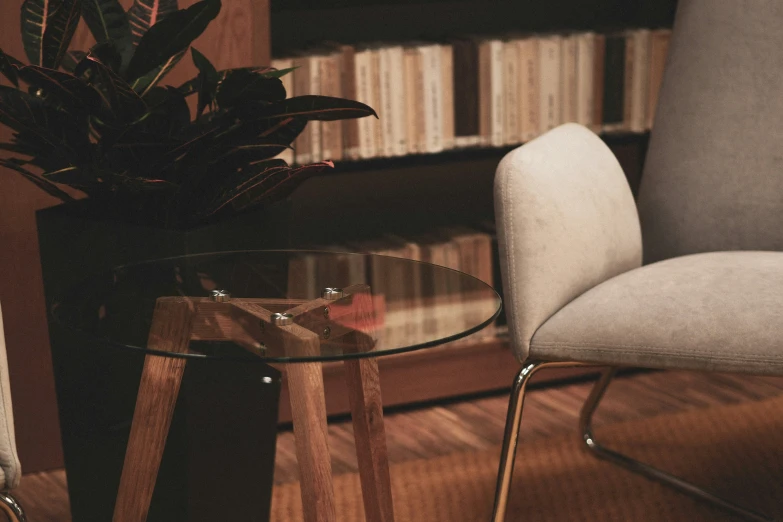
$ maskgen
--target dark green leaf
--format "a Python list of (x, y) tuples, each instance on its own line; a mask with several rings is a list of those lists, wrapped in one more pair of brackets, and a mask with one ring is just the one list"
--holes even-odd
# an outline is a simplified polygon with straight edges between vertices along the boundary
[(41, 65), (53, 69), (58, 68), (69, 46), (81, 16), (81, 0), (61, 0), (50, 18), (43, 35), (42, 44), (42, 56)]
[(95, 89), (80, 79), (68, 73), (36, 66), (26, 66), (19, 69), (18, 73), (20, 78), (30, 85), (40, 90), (47, 100), (55, 99), (65, 111), (84, 111), (85, 115), (99, 112), (101, 102), (101, 96)]
[(0, 159), (0, 165), (16, 171), (24, 177), (49, 194), (65, 202), (70, 202), (75, 200), (69, 195), (54, 184), (34, 174), (21, 166), (21, 164), (13, 160), (14, 159), (8, 160)]
[[(218, 83), (222, 82), (228, 74), (233, 71), (244, 70), (261, 74), (277, 73), (277, 71), (269, 67), (245, 67), (241, 68), (226, 69), (218, 71)], [(196, 93), (198, 90), (198, 77), (196, 77), (179, 86), (178, 89), (186, 96)]]
[(118, 0), (82, 0), (82, 15), (97, 43), (111, 42), (121, 57), (123, 66), (127, 65), (133, 50), (130, 27), (127, 16)]
[(51, 171), (46, 172), (42, 175), (45, 179), (56, 183), (65, 184), (76, 188), (89, 186), (95, 183), (96, 181), (90, 173), (77, 166), (70, 166)]
[(257, 116), (249, 116), (252, 117), (263, 116), (280, 118), (285, 117), (296, 117), (311, 120), (329, 121), (358, 118), (369, 116), (377, 116), (376, 112), (370, 107), (360, 102), (332, 97), (312, 95), (305, 95), (287, 99), (270, 107), (260, 107)]
[(22, 40), (26, 55), (32, 64), (53, 68), (57, 67), (70, 42), (80, 17), (80, 0), (24, 0), (21, 9), (21, 24)]
[(147, 94), (147, 92), (158, 84), (165, 76), (180, 60), (185, 55), (185, 50), (169, 58), (169, 59), (149, 73), (135, 80), (131, 84), (132, 88), (143, 97)]
[(290, 68), (276, 70), (268, 70), (264, 72), (259, 73), (268, 78), (280, 78), (292, 72), (299, 67), (294, 67)]
[[(228, 149), (230, 154), (234, 151), (242, 150), (246, 151), (253, 150), (254, 146), (259, 145), (258, 153), (265, 152), (268, 158), (276, 156), (287, 148), (305, 128), (307, 121), (299, 118), (290, 118), (278, 121), (243, 122), (219, 144), (222, 150)], [(248, 158), (248, 162), (264, 158), (256, 157)], [(273, 145), (271, 149), (266, 147)], [(237, 163), (237, 167), (242, 165)]]
[(274, 158), (283, 151), (291, 148), (289, 145), (280, 143), (273, 143), (263, 143), (243, 145), (235, 147), (224, 154), (217, 156), (211, 163), (210, 171), (215, 172), (221, 172), (238, 170), (259, 162), (269, 160)]
[(145, 102), (149, 108), (148, 114), (141, 118), (139, 123), (147, 133), (165, 136), (175, 136), (190, 123), (190, 110), (184, 96), (175, 88), (170, 86), (165, 88), (157, 87), (151, 90), (145, 98)]
[(150, 28), (170, 14), (178, 10), (178, 4), (177, 0), (134, 0), (133, 4), (128, 11), (128, 17), (131, 28), (133, 43), (134, 47), (138, 45), (144, 35)]
[(194, 48), (191, 48), (192, 59), (199, 72), (197, 79), (199, 83), (198, 92), (198, 100), (196, 117), (200, 116), (207, 105), (210, 105), (214, 99), (217, 90), (219, 78), (218, 72), (210, 61), (201, 53)]
[(79, 64), (84, 58), (88, 54), (83, 51), (67, 51), (64, 55), (60, 65), (66, 72), (73, 73), (76, 69)]
[(27, 57), (32, 64), (39, 65), (43, 64), (43, 39), (45, 31), (52, 16), (58, 5), (61, 3), (60, 0), (25, 0), (21, 6), (21, 31), (22, 41)]
[(235, 70), (228, 73), (218, 88), (216, 99), (219, 107), (228, 108), (250, 102), (260, 103), (267, 102), (278, 102), (286, 99), (286, 93), (280, 78), (268, 78), (264, 75), (245, 70)]
[(134, 80), (148, 73), (168, 60), (174, 55), (186, 49), (206, 28), (219, 12), (221, 7), (221, 0), (203, 0), (184, 10), (180, 10), (170, 14), (150, 28), (142, 38), (129, 64), (126, 75), (129, 80)]
[(216, 188), (218, 196), (207, 208), (208, 215), (212, 215), (231, 205), (235, 211), (241, 211), (251, 206), (261, 204), (273, 197), (279, 199), (289, 194), (303, 181), (308, 177), (321, 171), (326, 168), (333, 168), (334, 164), (328, 161), (294, 168), (279, 164), (272, 161), (249, 166), (238, 174), (246, 179), (241, 183), (236, 183), (236, 179), (227, 179), (228, 183)]
[(14, 86), (18, 87), (18, 79), (17, 68), (23, 65), (20, 61), (4, 53), (0, 48), (0, 74), (3, 74)]
[(88, 54), (98, 59), (103, 64), (116, 73), (122, 66), (122, 57), (120, 52), (113, 41), (106, 41), (105, 42), (97, 43), (90, 49)]
[[(144, 102), (123, 79), (94, 57), (88, 55), (77, 68), (76, 75), (80, 76), (89, 73), (89, 81), (101, 94), (106, 105), (111, 108), (115, 118), (122, 122), (130, 122), (144, 115), (147, 108)], [(103, 123), (111, 125), (111, 121), (104, 121)]]
[[(46, 105), (42, 99), (24, 92), (8, 87), (0, 86), (0, 122), (19, 133), (25, 133), (28, 139), (33, 136), (46, 146), (59, 150), (77, 145), (84, 145), (79, 143), (80, 138), (78, 128), (74, 126), (73, 118)], [(74, 154), (81, 150), (73, 150)]]

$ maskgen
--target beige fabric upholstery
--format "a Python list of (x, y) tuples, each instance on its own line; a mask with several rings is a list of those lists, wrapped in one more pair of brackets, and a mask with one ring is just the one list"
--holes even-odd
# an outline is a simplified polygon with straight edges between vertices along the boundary
[(696, 252), (735, 250), (783, 250), (783, 29), (783, 0), (680, 0), (668, 60), (640, 189), (639, 209), (644, 239), (645, 263)]
[(513, 345), (520, 361), (527, 358), (530, 339), (537, 328), (562, 307), (587, 290), (616, 275), (641, 265), (641, 238), (635, 204), (623, 171), (609, 148), (592, 132), (577, 124), (565, 124), (508, 153), (499, 165), (495, 179), (495, 205), (503, 284)]
[(746, 252), (705, 253), (679, 257), (648, 265), (613, 278), (584, 293), (553, 316), (536, 332), (531, 343), (530, 356), (542, 360), (562, 360), (660, 368), (673, 368), (775, 375), (783, 375), (783, 252)]
[(21, 479), (21, 466), (17, 455), (11, 398), (11, 394), (2, 317), (2, 310), (0, 307), (0, 489), (8, 489), (18, 486)]

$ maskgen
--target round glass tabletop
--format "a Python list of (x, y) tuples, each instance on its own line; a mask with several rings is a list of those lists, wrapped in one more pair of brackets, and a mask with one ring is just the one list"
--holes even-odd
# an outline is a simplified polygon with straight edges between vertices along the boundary
[(489, 325), (500, 312), (501, 299), (491, 286), (467, 274), (436, 265), (381, 255), (306, 251), (247, 251), (191, 255), (122, 266), (84, 281), (55, 302), (51, 313), (57, 322), (113, 345), (165, 356), (211, 358), (256, 357), (268, 362), (324, 361), (385, 355), (423, 348), (462, 338)]

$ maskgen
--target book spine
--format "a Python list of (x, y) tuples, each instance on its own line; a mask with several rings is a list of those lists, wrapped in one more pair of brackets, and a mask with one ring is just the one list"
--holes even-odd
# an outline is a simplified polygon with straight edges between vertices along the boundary
[[(286, 97), (290, 98), (294, 96), (294, 72), (292, 71), (280, 78), (286, 93)], [(290, 59), (272, 59), (270, 65), (278, 70), (289, 69), (293, 67), (293, 60), (289, 58)], [(277, 157), (285, 161), (288, 165), (292, 165), (294, 162), (294, 152), (292, 148), (288, 148), (279, 154)]]
[(407, 154), (407, 136), (406, 113), (405, 87), (404, 68), (404, 49), (400, 46), (395, 46), (390, 49), (390, 65), (393, 73), (391, 79), (391, 92), (392, 98), (391, 108), (392, 112), (391, 116), (393, 120), (392, 131), (393, 146), (391, 151), (394, 156), (401, 156)]
[(593, 91), (594, 81), (594, 51), (595, 33), (583, 33), (578, 36), (576, 52), (577, 70), (577, 104), (576, 111), (577, 115), (576, 122), (589, 128), (593, 127), (594, 101)]
[(562, 84), (562, 123), (578, 121), (577, 106), (577, 35), (570, 35), (562, 38), (562, 70), (561, 74)]
[(562, 82), (561, 78), (562, 66), (562, 37), (554, 35), (541, 38), (539, 51), (540, 61), (540, 134), (558, 126), (562, 120)]
[[(341, 66), (341, 86), (343, 95), (346, 99), (357, 100), (355, 70), (355, 48), (350, 45), (342, 45), (341, 50), (342, 54), (340, 62)], [(351, 160), (359, 159), (360, 155), (359, 150), (359, 123), (360, 119), (348, 119), (342, 121), (343, 142), (344, 150), (344, 157)]]
[(591, 128), (596, 133), (601, 132), (603, 126), (604, 110), (604, 95), (605, 65), (606, 37), (602, 34), (596, 34), (593, 43), (593, 82), (593, 111)]
[(511, 145), (521, 142), (520, 119), (521, 110), (519, 101), (520, 93), (519, 85), (520, 75), (519, 70), (520, 66), (519, 49), (517, 40), (510, 40), (503, 43), (504, 63), (504, 69), (503, 73), (505, 101), (504, 102), (504, 135), (506, 144)]
[[(294, 143), (294, 153), (295, 163), (302, 165), (308, 164), (312, 162), (312, 135), (308, 127), (314, 122), (308, 122), (305, 128), (296, 139)], [(294, 91), (299, 95), (308, 94), (310, 85), (310, 60), (303, 56), (294, 58), (293, 65), (298, 68), (293, 72), (294, 76)]]
[(454, 97), (453, 66), (453, 48), (449, 45), (440, 45), (441, 55), (441, 72), (442, 76), (441, 81), (443, 108), (442, 107), (443, 129), (443, 149), (454, 149), (455, 131)]
[[(381, 107), (381, 88), (380, 61), (380, 49), (374, 49), (370, 51), (370, 69), (369, 73), (370, 83), (371, 107)], [(380, 119), (376, 120), (375, 119), (365, 118), (370, 120), (370, 126), (372, 130), (373, 146), (375, 153), (375, 157), (380, 157), (385, 155), (384, 153), (382, 131), (382, 123)]]
[(539, 42), (537, 38), (531, 37), (520, 41), (519, 45), (520, 49), (521, 73), (520, 86), (522, 90), (520, 97), (521, 107), (521, 138), (523, 142), (531, 140), (538, 134), (540, 127), (540, 71)]
[(480, 145), (485, 146), (490, 145), (492, 136), (491, 131), (492, 127), (491, 78), (492, 67), (491, 66), (491, 50), (489, 41), (482, 41), (479, 45), (479, 127)]
[(623, 83), (623, 119), (622, 124), (619, 130), (625, 131), (630, 130), (633, 104), (633, 90), (635, 70), (634, 66), (635, 56), (635, 41), (631, 32), (627, 31), (625, 34), (625, 63)]
[(416, 48), (407, 47), (404, 52), (404, 92), (406, 107), (406, 116), (407, 154), (415, 154), (420, 152), (419, 148), (421, 141), (419, 120), (421, 116), (420, 98), (421, 86), (420, 62), (418, 52)]
[(426, 152), (433, 153), (441, 152), (443, 148), (443, 140), (442, 131), (443, 127), (442, 108), (442, 76), (440, 68), (441, 55), (439, 46), (433, 45), (421, 47), (423, 66), (423, 71), (425, 94), (424, 100)]
[[(309, 57), (310, 67), (309, 66), (310, 80), (308, 94), (317, 95), (321, 95), (321, 66), (322, 56), (315, 55)], [(309, 121), (308, 128), (311, 134), (311, 144), (312, 162), (318, 162), (323, 159), (321, 146), (322, 122), (318, 121)]]
[[(342, 97), (340, 70), (341, 67), (340, 62), (341, 57), (339, 53), (333, 53), (329, 55), (321, 58), (321, 91), (323, 95), (334, 97)], [(321, 127), (322, 159), (338, 161), (343, 158), (342, 121), (327, 121), (321, 123)]]
[(492, 40), (490, 44), (491, 62), (491, 146), (502, 147), (505, 143), (503, 127), (504, 117), (504, 93), (503, 70), (504, 57), (503, 56), (503, 42), (499, 40)]
[(383, 155), (387, 157), (393, 156), (396, 149), (394, 141), (394, 114), (392, 84), (392, 75), (399, 75), (398, 71), (393, 71), (391, 63), (391, 48), (382, 48), (377, 50), (379, 67), (378, 73), (380, 77), (380, 96), (379, 115), (381, 126), (381, 132), (383, 148)]
[(603, 102), (602, 131), (612, 131), (622, 127), (624, 119), (624, 95), (626, 52), (626, 39), (623, 34), (619, 33), (606, 36), (605, 43), (604, 77), (603, 88)]
[[(357, 51), (354, 56), (356, 88), (356, 100), (372, 106), (371, 85), (371, 76), (370, 50)], [(357, 120), (359, 133), (359, 157), (362, 159), (367, 159), (375, 157), (375, 146), (371, 118), (368, 117)]]
[(630, 130), (633, 132), (643, 132), (646, 127), (646, 115), (648, 96), (647, 92), (649, 80), (650, 60), (650, 31), (646, 29), (633, 30), (634, 48), (632, 91), (632, 102), (630, 124)]
[(456, 40), (453, 44), (453, 77), (452, 81), (454, 93), (455, 147), (461, 147), (479, 145), (479, 51), (477, 41), (470, 39)]

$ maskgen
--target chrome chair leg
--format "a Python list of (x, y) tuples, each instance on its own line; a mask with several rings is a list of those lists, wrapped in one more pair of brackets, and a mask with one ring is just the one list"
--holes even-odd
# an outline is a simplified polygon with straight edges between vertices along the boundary
[(26, 516), (20, 504), (16, 500), (16, 499), (6, 492), (0, 492), (0, 512), (4, 513), (10, 522), (26, 522), (27, 520)]
[(682, 479), (600, 445), (596, 440), (592, 431), (592, 418), (606, 390), (616, 373), (617, 368), (612, 367), (605, 370), (593, 388), (581, 411), (579, 427), (581, 437), (587, 449), (597, 457), (611, 462), (652, 480), (657, 481), (674, 489), (709, 503), (747, 520), (762, 522), (774, 522), (774, 519), (747, 509), (721, 498)]
[(525, 392), (530, 379), (540, 368), (551, 367), (578, 366), (578, 363), (547, 362), (528, 362), (524, 363), (514, 381), (510, 396), (503, 443), (501, 452), (492, 518), (492, 522), (503, 522), (505, 517), (514, 464)]

